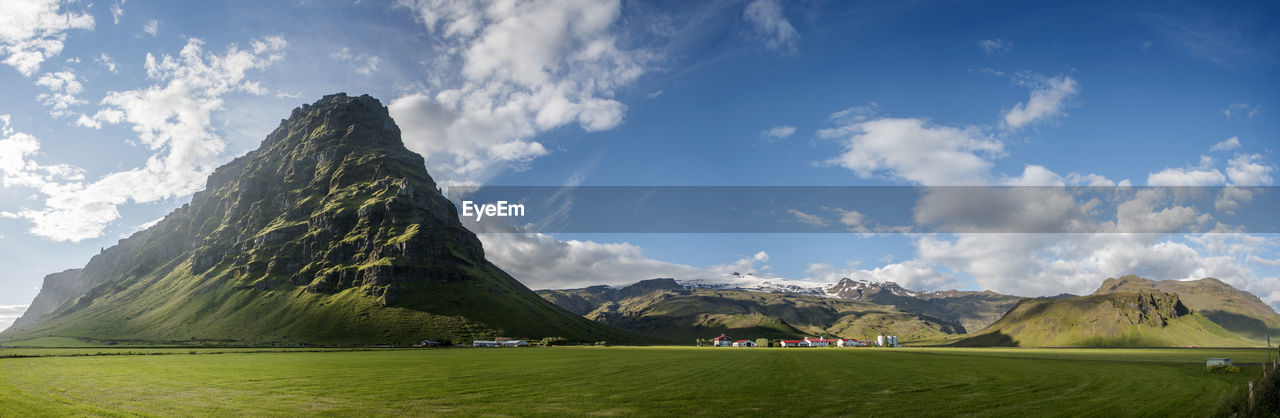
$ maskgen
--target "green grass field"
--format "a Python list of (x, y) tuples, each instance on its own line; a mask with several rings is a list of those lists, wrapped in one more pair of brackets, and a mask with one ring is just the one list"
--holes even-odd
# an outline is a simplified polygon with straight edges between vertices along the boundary
[[(210, 353), (192, 354), (22, 358), (0, 358), (0, 416), (60, 415), (276, 415), (321, 414), (352, 415), (671, 415), (675, 414), (888, 415), (1117, 415), (1202, 416), (1214, 413), (1229, 400), (1242, 395), (1247, 379), (1259, 374), (1262, 366), (1244, 366), (1239, 374), (1208, 374), (1203, 370), (1205, 357), (1231, 357), (1238, 363), (1262, 363), (1265, 351), (1238, 349), (1002, 349), (938, 348), (868, 349), (751, 349), (656, 347), (567, 347), (515, 349), (420, 349), (338, 352)], [(43, 353), (57, 355), (60, 349), (44, 349)]]

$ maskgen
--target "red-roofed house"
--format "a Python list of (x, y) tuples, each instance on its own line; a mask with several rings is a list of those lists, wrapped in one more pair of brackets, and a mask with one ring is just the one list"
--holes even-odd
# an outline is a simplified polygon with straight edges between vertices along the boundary
[(748, 340), (740, 340), (733, 342), (732, 346), (737, 347), (755, 347), (756, 345), (754, 341)]
[(807, 347), (807, 343), (802, 340), (781, 340), (781, 347), (800, 347), (803, 342)]
[(866, 345), (862, 342), (855, 339), (837, 339), (836, 345), (840, 347), (861, 347)]
[(825, 339), (805, 338), (804, 342), (807, 342), (809, 347), (829, 347), (836, 340)]
[(720, 336), (713, 339), (713, 346), (718, 347), (729, 347), (733, 345), (733, 340), (729, 337), (722, 333)]

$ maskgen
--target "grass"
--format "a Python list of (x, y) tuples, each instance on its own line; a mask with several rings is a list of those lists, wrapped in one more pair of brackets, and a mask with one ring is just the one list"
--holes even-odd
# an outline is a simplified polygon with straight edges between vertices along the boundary
[(208, 355), (109, 356), (0, 359), (0, 416), (57, 415), (287, 415), (310, 414), (355, 415), (726, 415), (734, 413), (796, 415), (1060, 415), (1065, 416), (1130, 414), (1188, 416), (1210, 415), (1241, 393), (1246, 381), (1260, 372), (1260, 366), (1245, 366), (1243, 374), (1206, 374), (1204, 357), (1233, 357), (1239, 363), (1263, 360), (1264, 352), (1235, 349), (1080, 350), (937, 348), (901, 349), (729, 349), (668, 347), (390, 350), (357, 352), (239, 353)]

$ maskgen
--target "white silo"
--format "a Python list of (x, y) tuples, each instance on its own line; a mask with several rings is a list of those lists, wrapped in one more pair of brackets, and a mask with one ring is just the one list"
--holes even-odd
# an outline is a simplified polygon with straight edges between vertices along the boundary
[(898, 336), (889, 336), (888, 339), (888, 343), (890, 347), (898, 347)]
[(877, 338), (877, 346), (883, 347), (886, 346), (886, 336), (882, 335), (878, 335)]

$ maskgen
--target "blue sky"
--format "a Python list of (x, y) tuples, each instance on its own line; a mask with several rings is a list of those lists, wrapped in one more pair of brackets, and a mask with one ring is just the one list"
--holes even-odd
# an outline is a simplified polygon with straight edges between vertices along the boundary
[[(45, 0), (0, 3), (0, 178), (0, 311), (20, 311), (34, 296), (45, 274), (83, 265), (93, 254), (186, 202), (212, 168), (252, 149), (293, 108), (335, 91), (373, 95), (391, 107), (410, 148), (427, 156), (430, 173), (441, 183), (505, 185), (808, 185), (1198, 185), (1273, 186), (1280, 141), (1280, 7), (1258, 2), (984, 2), (976, 4), (796, 1), (629, 2), (590, 0), (467, 3), (436, 0), (329, 2), (65, 2)], [(1023, 295), (1089, 292), (1108, 276), (1137, 272), (1159, 280), (1213, 276), (1280, 304), (1280, 239), (1272, 234), (1241, 234), (1168, 196), (1133, 194), (1127, 212), (1114, 212), (1112, 222), (1167, 222), (1197, 234), (1108, 234), (1105, 224), (1088, 225), (1090, 233), (1021, 235), (583, 234), (482, 236), (491, 259), (533, 288), (629, 282), (652, 277), (712, 275), (735, 269), (792, 278), (893, 280), (916, 289), (983, 288)], [(1062, 214), (1086, 204), (1067, 197)], [(1247, 205), (1250, 198), (1224, 195), (1221, 200)]]

